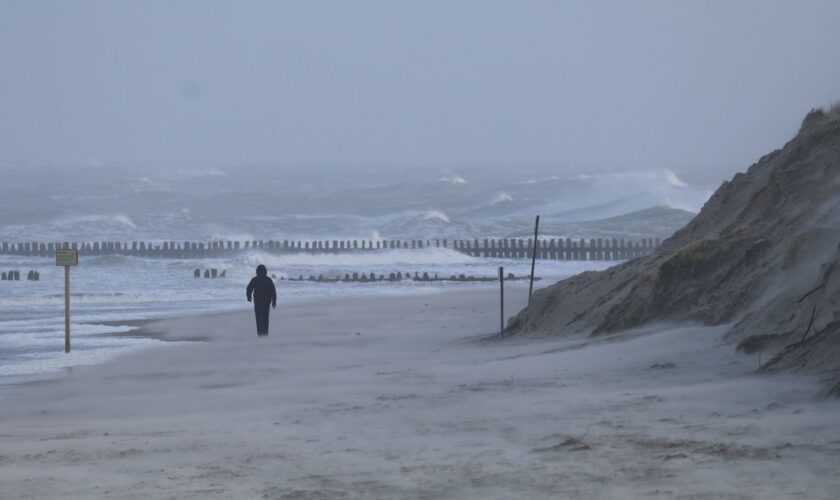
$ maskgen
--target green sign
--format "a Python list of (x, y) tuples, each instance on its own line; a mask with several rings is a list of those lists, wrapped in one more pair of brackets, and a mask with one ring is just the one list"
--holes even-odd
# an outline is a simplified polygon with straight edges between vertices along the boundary
[(56, 266), (78, 266), (78, 251), (75, 249), (66, 249), (62, 248), (56, 250)]

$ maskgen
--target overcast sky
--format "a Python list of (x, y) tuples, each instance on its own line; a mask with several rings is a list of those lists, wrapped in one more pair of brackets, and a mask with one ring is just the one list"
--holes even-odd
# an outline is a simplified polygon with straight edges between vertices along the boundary
[(12, 162), (184, 164), (235, 165), (241, 164), (548, 165), (607, 168), (743, 168), (793, 135), (807, 109), (840, 100), (840, 1), (533, 1), (206, 1), (66, 1), (0, 0), (0, 160)]

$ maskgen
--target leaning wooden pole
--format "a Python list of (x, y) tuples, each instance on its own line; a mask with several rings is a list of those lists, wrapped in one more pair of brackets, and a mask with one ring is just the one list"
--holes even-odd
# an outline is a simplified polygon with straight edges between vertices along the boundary
[(533, 243), (532, 260), (530, 279), (529, 292), (528, 303), (530, 306), (532, 291), (533, 293), (533, 287), (535, 268), (535, 264), (538, 248), (538, 232), (540, 216), (538, 214), (536, 217)]

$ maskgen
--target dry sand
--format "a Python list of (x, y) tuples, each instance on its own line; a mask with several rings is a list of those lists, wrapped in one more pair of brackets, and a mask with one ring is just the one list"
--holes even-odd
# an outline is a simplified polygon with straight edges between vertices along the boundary
[[(207, 342), (186, 342), (131, 354), (104, 365), (75, 370), (52, 382), (33, 384), (0, 401), (0, 498), (710, 498), (836, 498), (840, 488), (840, 403), (814, 398), (814, 381), (788, 374), (755, 376), (756, 358), (733, 354), (732, 346), (718, 344), (726, 328), (660, 327), (603, 338), (488, 341), (480, 336), (497, 330), (498, 314), (495, 289), (410, 297), (334, 299), (282, 306), (272, 315), (272, 336), (257, 339), (250, 312), (160, 321), (144, 327), (150, 333), (169, 338), (206, 338)], [(506, 296), (511, 314), (524, 304), (526, 290), (516, 286)]]

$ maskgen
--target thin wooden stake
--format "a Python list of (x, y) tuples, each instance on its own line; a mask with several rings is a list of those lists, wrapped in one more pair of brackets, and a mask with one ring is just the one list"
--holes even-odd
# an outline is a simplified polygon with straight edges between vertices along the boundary
[(504, 268), (499, 266), (500, 295), (500, 337), (503, 337), (504, 331), (504, 317), (505, 319), (504, 310)]
[[(70, 266), (66, 265), (64, 266), (65, 286), (65, 353), (69, 353), (71, 349), (70, 340)], [(65, 243), (64, 246), (65, 249), (69, 248), (69, 244)]]
[(532, 292), (533, 292), (533, 287), (535, 268), (535, 264), (538, 246), (538, 232), (540, 215), (536, 216), (533, 244), (532, 259), (529, 290), (528, 304), (530, 305)]

